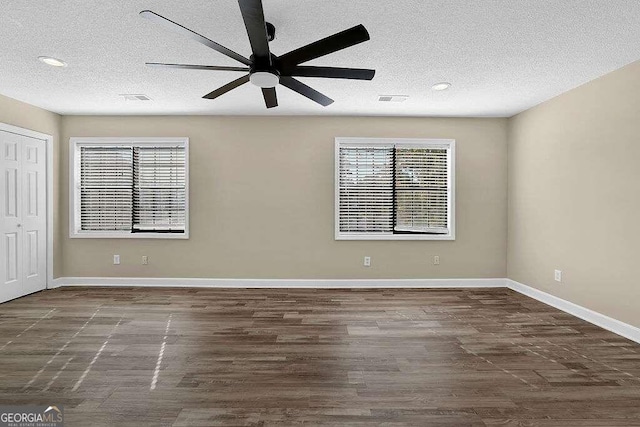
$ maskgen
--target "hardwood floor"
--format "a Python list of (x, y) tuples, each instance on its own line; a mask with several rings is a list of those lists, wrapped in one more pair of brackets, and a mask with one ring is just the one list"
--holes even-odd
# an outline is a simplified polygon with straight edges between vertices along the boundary
[(640, 426), (640, 346), (632, 342), (507, 289), (385, 290), (94, 288), (62, 288), (32, 295), (0, 305), (0, 404), (63, 404), (67, 426), (142, 425), (206, 426), (223, 425), (301, 425), (538, 426)]

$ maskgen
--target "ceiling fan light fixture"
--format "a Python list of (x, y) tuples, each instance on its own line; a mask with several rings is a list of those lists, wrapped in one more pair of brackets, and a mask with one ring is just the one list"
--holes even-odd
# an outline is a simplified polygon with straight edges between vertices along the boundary
[(437, 83), (432, 86), (432, 90), (437, 91), (443, 91), (448, 89), (451, 87), (451, 83), (445, 82), (439, 82), (441, 83)]
[(261, 71), (251, 73), (250, 78), (250, 82), (256, 86), (263, 88), (272, 88), (278, 85), (279, 81), (279, 75), (269, 72)]

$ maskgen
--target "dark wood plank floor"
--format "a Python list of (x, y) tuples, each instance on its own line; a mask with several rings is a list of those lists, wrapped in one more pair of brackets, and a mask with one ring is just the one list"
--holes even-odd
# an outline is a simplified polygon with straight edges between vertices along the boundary
[(220, 425), (315, 425), (524, 426), (640, 426), (640, 346), (585, 322), (506, 289), (450, 290), (255, 290), (114, 288), (64, 288), (40, 293), (0, 305), (0, 404), (56, 404), (65, 406), (66, 426), (141, 425), (209, 426)]

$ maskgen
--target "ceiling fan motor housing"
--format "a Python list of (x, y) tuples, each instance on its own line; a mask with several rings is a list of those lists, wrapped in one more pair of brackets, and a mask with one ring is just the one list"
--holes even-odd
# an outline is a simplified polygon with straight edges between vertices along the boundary
[(252, 84), (261, 88), (272, 88), (278, 85), (280, 78), (280, 73), (276, 65), (276, 57), (272, 53), (270, 60), (266, 58), (256, 58), (253, 54), (250, 58), (252, 64), (250, 68), (250, 80)]

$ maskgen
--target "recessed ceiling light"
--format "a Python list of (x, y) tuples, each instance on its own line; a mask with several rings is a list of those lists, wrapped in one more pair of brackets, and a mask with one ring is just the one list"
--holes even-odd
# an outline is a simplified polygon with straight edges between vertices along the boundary
[(451, 83), (445, 82), (439, 82), (441, 83), (437, 83), (432, 86), (432, 89), (436, 91), (443, 91), (448, 89), (451, 87)]
[(42, 62), (51, 66), (60, 67), (66, 67), (67, 63), (61, 60), (51, 57), (43, 56), (39, 56), (38, 59)]

